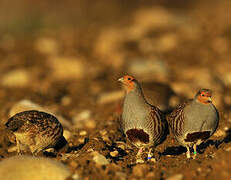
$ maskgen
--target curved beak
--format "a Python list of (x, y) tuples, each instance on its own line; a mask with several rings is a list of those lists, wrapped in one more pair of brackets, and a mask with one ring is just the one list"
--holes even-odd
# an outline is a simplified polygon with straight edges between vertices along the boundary
[(119, 82), (123, 82), (124, 80), (124, 78), (122, 77), (118, 79)]

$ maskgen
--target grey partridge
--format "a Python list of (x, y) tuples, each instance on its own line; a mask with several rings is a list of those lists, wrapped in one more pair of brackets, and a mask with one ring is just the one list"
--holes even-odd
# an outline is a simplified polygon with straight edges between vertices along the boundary
[(168, 117), (167, 115), (167, 120), (174, 135), (176, 139), (179, 143), (187, 148), (187, 158), (190, 158), (190, 148), (193, 147), (194, 153), (193, 159), (195, 158), (197, 153), (197, 145), (206, 140), (216, 131), (219, 121), (219, 114), (216, 108), (212, 103), (211, 96), (212, 95), (211, 90), (207, 89), (200, 89), (196, 94), (194, 98), (183, 103), (178, 105)]
[(162, 113), (158, 108), (148, 103), (144, 96), (140, 85), (138, 81), (134, 77), (126, 75), (118, 80), (122, 83), (126, 93), (124, 100), (123, 106), (122, 119), (122, 129), (127, 139), (134, 145), (140, 149), (137, 154), (137, 158), (139, 158), (142, 152), (145, 148), (149, 148), (149, 155), (152, 148), (161, 143), (165, 136), (166, 132), (166, 122)]
[(32, 111), (24, 111), (16, 114), (12, 117), (8, 119), (7, 123), (5, 124), (8, 130), (9, 130), (14, 134), (16, 138), (17, 147), (17, 151), (20, 155), (22, 149), (26, 149), (31, 151), (34, 155), (48, 148), (53, 148), (57, 150), (68, 144), (63, 136), (63, 128), (60, 122), (52, 115), (47, 113), (34, 110), (30, 110)]

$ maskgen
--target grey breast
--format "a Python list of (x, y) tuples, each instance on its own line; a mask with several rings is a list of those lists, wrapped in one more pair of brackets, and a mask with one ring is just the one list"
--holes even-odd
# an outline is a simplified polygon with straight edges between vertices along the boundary
[(218, 114), (216, 109), (214, 105), (213, 104), (209, 104), (207, 105), (199, 103), (195, 101), (192, 102), (192, 103), (185, 108), (185, 116), (183, 132), (185, 133), (192, 132), (211, 131), (211, 134), (215, 131), (218, 123)]
[(133, 128), (142, 129), (148, 129), (150, 125), (149, 119), (148, 118), (150, 111), (151, 108), (149, 104), (147, 104), (143, 96), (139, 92), (133, 91), (135, 92), (131, 92), (125, 96), (123, 111), (122, 118), (123, 125), (123, 129), (125, 132), (129, 129)]

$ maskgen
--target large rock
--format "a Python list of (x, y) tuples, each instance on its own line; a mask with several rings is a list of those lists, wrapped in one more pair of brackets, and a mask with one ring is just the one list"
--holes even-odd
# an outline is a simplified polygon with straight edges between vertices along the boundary
[(30, 179), (37, 180), (64, 180), (71, 175), (70, 171), (66, 166), (61, 163), (57, 161), (46, 158), (41, 157), (27, 156), (16, 156), (4, 159), (0, 162), (0, 175), (1, 179), (8, 180), (32, 180)]

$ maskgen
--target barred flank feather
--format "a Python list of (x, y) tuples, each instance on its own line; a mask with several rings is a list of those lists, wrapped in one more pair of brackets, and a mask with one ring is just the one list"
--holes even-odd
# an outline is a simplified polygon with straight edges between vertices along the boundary
[(193, 100), (189, 100), (177, 106), (170, 115), (166, 117), (172, 132), (179, 143), (187, 147), (187, 158), (190, 158), (190, 152), (189, 147), (193, 146), (194, 150), (194, 154), (196, 154), (196, 146), (207, 139), (216, 131), (219, 121), (219, 114), (215, 106), (211, 102), (211, 91), (207, 89), (203, 89), (198, 91)]
[(193, 100), (189, 100), (181, 104), (177, 105), (177, 106), (170, 115), (167, 116), (167, 120), (171, 129), (171, 130), (175, 136), (181, 136), (183, 132), (184, 116), (184, 108)]

